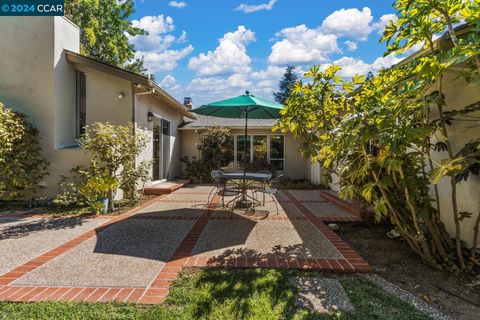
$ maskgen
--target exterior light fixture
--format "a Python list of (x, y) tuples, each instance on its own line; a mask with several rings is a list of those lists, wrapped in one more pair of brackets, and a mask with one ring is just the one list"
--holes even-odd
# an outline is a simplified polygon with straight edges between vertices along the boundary
[(148, 122), (152, 122), (154, 117), (154, 116), (152, 112), (148, 112), (147, 117)]
[(118, 94), (118, 99), (122, 99), (125, 98), (126, 95), (123, 91)]

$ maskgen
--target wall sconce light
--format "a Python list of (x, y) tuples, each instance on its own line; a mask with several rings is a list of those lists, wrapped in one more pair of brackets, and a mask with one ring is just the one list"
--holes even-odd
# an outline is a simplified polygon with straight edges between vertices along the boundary
[(148, 112), (147, 117), (148, 122), (152, 122), (154, 117), (154, 116), (152, 112)]
[(122, 99), (125, 98), (126, 95), (123, 91), (118, 94), (118, 99)]

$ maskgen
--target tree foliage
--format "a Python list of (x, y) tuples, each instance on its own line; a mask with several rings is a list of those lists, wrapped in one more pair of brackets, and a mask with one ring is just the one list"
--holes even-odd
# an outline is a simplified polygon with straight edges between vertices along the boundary
[(42, 154), (38, 139), (38, 130), (26, 119), (26, 115), (12, 111), (0, 102), (0, 199), (5, 200), (11, 200), (25, 195), (30, 192), (34, 192), (37, 184), (47, 173), (47, 169), (49, 164)]
[[(91, 125), (86, 126), (84, 134), (80, 137), (79, 142), (81, 147), (92, 154), (94, 159), (98, 165), (97, 171), (105, 171), (107, 176), (114, 178), (118, 181), (118, 185), (123, 189), (125, 195), (129, 195), (132, 197), (136, 196), (137, 185), (148, 180), (148, 174), (151, 163), (147, 161), (136, 163), (137, 156), (141, 154), (149, 141), (148, 136), (139, 132), (134, 133), (134, 126), (131, 124), (123, 126), (97, 122)], [(113, 201), (116, 190), (116, 188), (111, 188), (108, 193), (110, 210), (114, 210)]]
[(80, 27), (81, 31), (81, 53), (95, 58), (109, 64), (125, 68), (131, 71), (141, 74), (145, 73), (146, 69), (142, 59), (135, 58), (135, 49), (133, 44), (129, 43), (129, 37), (139, 35), (144, 35), (148, 33), (140, 28), (133, 27), (129, 17), (134, 13), (134, 0), (119, 1), (115, 0), (65, 0), (65, 15)]
[[(474, 249), (478, 241), (478, 217), (474, 225), (475, 233), (470, 254), (462, 247), (460, 239), (460, 221), (471, 217), (472, 213), (458, 212), (457, 204), (456, 185), (471, 174), (478, 174), (479, 135), (455, 153), (449, 138), (449, 125), (467, 115), (471, 119), (479, 119), (474, 113), (480, 110), (478, 103), (459, 110), (446, 111), (443, 74), (446, 70), (453, 67), (460, 70), (459, 75), (468, 81), (471, 86), (478, 85), (478, 45), (480, 37), (479, 1), (398, 0), (395, 4), (399, 18), (396, 22), (391, 21), (382, 40), (389, 42), (386, 54), (393, 52), (402, 53), (420, 44), (424, 45), (424, 54), (409, 62), (380, 72), (365, 82), (360, 76), (348, 81), (337, 76), (340, 66), (331, 66), (323, 71), (317, 66), (310, 69), (305, 83), (297, 82), (282, 114), (278, 127), (284, 131), (289, 131), (305, 139), (301, 149), (305, 157), (321, 162), (326, 169), (340, 177), (341, 196), (345, 198), (360, 198), (374, 206), (377, 220), (388, 218), (397, 228), (410, 247), (430, 265), (438, 269), (461, 270), (469, 269), (473, 264), (480, 264), (476, 259)], [(455, 239), (451, 240), (440, 219), (440, 206), (437, 192), (434, 206), (428, 190), (446, 176), (450, 177), (452, 189), (451, 202), (454, 209)], [(463, 20), (470, 23), (471, 31), (466, 34), (458, 35), (452, 25)], [(434, 34), (447, 30), (449, 45), (443, 47), (433, 41)], [(431, 156), (431, 149), (441, 149), (447, 151), (448, 157), (440, 161)], [(432, 145), (429, 138), (435, 134), (441, 138), (438, 144)], [(431, 119), (431, 107), (437, 108), (439, 119)], [(478, 121), (470, 128), (479, 133)]]
[(211, 127), (202, 132), (199, 137), (199, 149), (201, 153), (201, 157), (200, 160), (191, 160), (187, 157), (182, 158), (181, 160), (186, 166), (185, 171), (186, 177), (190, 179), (195, 183), (200, 183), (211, 182), (211, 176), (210, 174), (212, 170), (217, 170), (227, 165), (230, 159), (233, 158), (232, 152), (233, 138), (230, 133), (229, 129), (218, 127)]
[(274, 96), (275, 100), (279, 103), (284, 104), (287, 99), (290, 95), (293, 88), (295, 84), (298, 80), (299, 78), (296, 72), (295, 71), (295, 67), (293, 66), (287, 66), (281, 81), (279, 83), (279, 91), (275, 92), (274, 91)]

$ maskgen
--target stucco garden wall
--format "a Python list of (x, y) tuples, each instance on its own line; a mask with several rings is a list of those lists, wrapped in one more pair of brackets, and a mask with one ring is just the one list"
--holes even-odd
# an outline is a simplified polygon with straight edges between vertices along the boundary
[[(460, 222), (462, 230), (462, 238), (469, 246), (472, 242), (473, 236), (473, 225), (476, 217), (480, 210), (480, 176), (470, 175), (469, 180), (460, 182), (457, 186), (457, 199), (459, 212), (467, 211), (473, 213), (472, 219), (466, 219)], [(471, 87), (462, 79), (458, 77), (458, 72), (454, 70), (448, 70), (444, 78), (444, 92), (447, 106), (444, 111), (453, 110), (458, 110), (473, 103), (480, 101), (480, 91), (479, 87)], [(469, 121), (454, 121), (453, 124), (447, 127), (454, 154), (456, 154), (464, 144), (471, 140), (480, 136), (480, 128), (475, 122)], [(451, 235), (454, 235), (454, 230), (453, 209), (451, 199), (451, 188), (449, 176), (442, 179), (438, 185), (442, 220), (445, 224), (448, 231)], [(431, 156), (438, 161), (449, 158), (447, 152), (434, 152)], [(436, 107), (432, 107), (432, 119), (438, 118)], [(480, 112), (478, 111), (470, 115), (480, 116)], [(432, 139), (432, 143), (436, 142), (436, 135)], [(437, 136), (441, 136), (441, 132), (437, 132)], [(432, 197), (435, 195), (432, 189)]]

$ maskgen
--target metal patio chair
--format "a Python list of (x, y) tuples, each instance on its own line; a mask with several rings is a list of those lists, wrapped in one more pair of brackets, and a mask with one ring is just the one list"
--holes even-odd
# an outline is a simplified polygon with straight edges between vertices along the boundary
[(283, 173), (280, 173), (275, 175), (275, 176), (264, 183), (263, 186), (253, 191), (254, 194), (258, 193), (262, 193), (263, 195), (263, 206), (265, 206), (265, 195), (266, 195), (270, 196), (275, 204), (277, 212), (277, 216), (279, 214), (279, 210), (277, 202), (275, 198), (275, 195), (279, 193), (278, 189), (272, 187), (277, 183), (280, 182), (284, 175)]
[[(225, 207), (225, 196), (235, 196), (241, 193), (241, 190), (234, 184), (227, 184), (227, 182), (222, 176), (223, 171), (219, 170), (213, 170), (211, 173), (212, 181), (214, 184), (214, 186), (210, 192), (208, 197), (207, 206), (209, 206), (213, 200), (212, 193), (213, 195), (217, 194), (222, 197), (222, 207)], [(212, 197), (212, 199), (209, 198)]]

